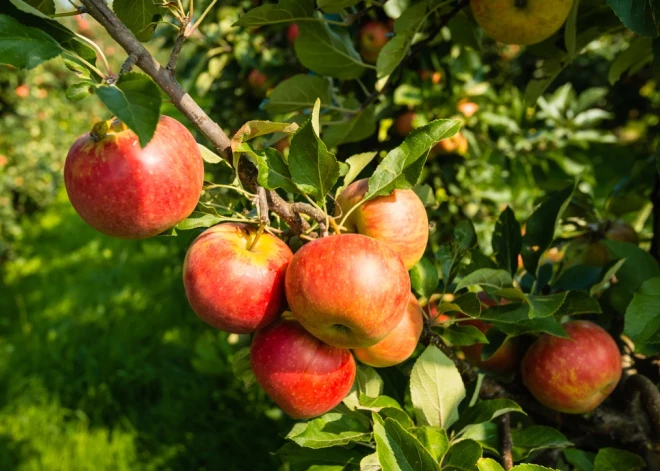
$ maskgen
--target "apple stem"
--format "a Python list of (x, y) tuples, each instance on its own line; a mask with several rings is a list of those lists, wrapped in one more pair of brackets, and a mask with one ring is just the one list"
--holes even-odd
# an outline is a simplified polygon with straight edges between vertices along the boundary
[(527, 7), (528, 1), (529, 0), (515, 0), (515, 7), (519, 8), (523, 8)]
[(252, 251), (255, 247), (258, 241), (263, 233), (265, 228), (265, 224), (261, 224), (263, 225), (260, 225), (258, 230), (253, 240), (248, 249), (248, 251)]
[(335, 219), (336, 218), (329, 218), (329, 220), (330, 224), (337, 235), (340, 235), (341, 233), (341, 228), (337, 223)]

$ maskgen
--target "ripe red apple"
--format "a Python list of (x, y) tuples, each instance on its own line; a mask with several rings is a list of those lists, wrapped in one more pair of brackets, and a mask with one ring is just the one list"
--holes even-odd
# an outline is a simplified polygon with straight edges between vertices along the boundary
[(117, 121), (113, 122), (106, 135), (88, 133), (78, 138), (69, 151), (65, 162), (64, 175), (66, 189), (73, 206), (78, 213), (90, 226), (107, 235), (128, 239), (141, 239), (155, 236), (182, 221), (192, 213), (197, 204), (203, 186), (204, 172), (202, 157), (194, 138), (180, 122), (166, 116), (161, 116), (153, 137), (145, 148), (141, 148), (136, 134)]
[(201, 234), (191, 245), (184, 262), (183, 279), (187, 297), (192, 309), (203, 321), (216, 328), (237, 334), (251, 333), (272, 323), (282, 312), (286, 305), (284, 285), (286, 271), (293, 254), (287, 245), (278, 238), (267, 233), (261, 235), (255, 245), (251, 247), (257, 234), (254, 229), (242, 224), (228, 223), (215, 226)]
[(635, 244), (639, 244), (639, 236), (633, 227), (626, 223), (622, 221), (616, 221), (610, 225), (610, 226), (607, 230), (605, 235), (607, 239), (612, 240), (623, 242), (627, 242)]
[(251, 365), (257, 381), (264, 390), (284, 412), (294, 418), (307, 419), (322, 415), (337, 406), (349, 392), (355, 379), (356, 365), (350, 351), (325, 344), (310, 334), (299, 324), (292, 320), (281, 319), (265, 329), (257, 332), (252, 342), (250, 354)]
[(572, 321), (563, 325), (570, 339), (561, 338), (545, 334), (535, 341), (524, 356), (522, 363), (522, 380), (529, 391), (538, 401), (550, 408), (561, 412), (579, 414), (590, 412), (601, 404), (612, 392), (621, 378), (622, 370), (621, 354), (614, 340), (603, 328), (589, 321)]
[(469, 118), (476, 114), (479, 109), (479, 105), (475, 103), (470, 101), (466, 97), (465, 99), (460, 100), (457, 107), (458, 111), (464, 115)]
[(432, 154), (436, 155), (439, 154), (456, 154), (463, 155), (467, 154), (468, 150), (469, 144), (467, 140), (463, 134), (459, 132), (455, 135), (449, 138), (443, 140), (438, 143), (432, 150)]
[(374, 367), (387, 367), (396, 365), (403, 362), (410, 357), (414, 351), (419, 341), (423, 328), (423, 318), (422, 309), (414, 295), (411, 293), (404, 314), (399, 323), (385, 338), (373, 346), (362, 349), (356, 349), (353, 351), (358, 360), (367, 365)]
[[(407, 269), (414, 267), (422, 257), (427, 245), (429, 233), (429, 223), (427, 214), (423, 204), (413, 190), (396, 190), (390, 195), (377, 197), (363, 204), (351, 213), (345, 222), (345, 228), (350, 232), (354, 232), (374, 238), (387, 245), (400, 255)], [(337, 200), (336, 215), (345, 214), (362, 200), (368, 189), (368, 179), (364, 179), (354, 182), (342, 191)]]
[(396, 132), (399, 136), (405, 137), (406, 136), (415, 129), (414, 125), (414, 121), (416, 117), (416, 113), (413, 111), (407, 111), (397, 117), (394, 123), (394, 128)]
[(293, 315), (310, 333), (328, 344), (342, 348), (362, 348), (372, 346), (386, 337), (400, 322), (408, 301), (411, 286), (407, 271), (400, 257), (387, 246), (369, 237), (357, 234), (345, 234), (321, 238), (305, 245), (293, 256), (286, 275), (286, 296)]
[(298, 25), (294, 23), (294, 24), (289, 25), (287, 29), (287, 36), (289, 43), (293, 44), (297, 38), (299, 33), (299, 29)]
[(421, 79), (424, 81), (430, 80), (434, 85), (440, 84), (442, 80), (442, 73), (438, 71), (420, 70), (419, 69), (418, 73)]
[(248, 75), (247, 80), (249, 86), (252, 91), (257, 95), (265, 95), (265, 94), (270, 86), (270, 82), (269, 78), (266, 74), (262, 72), (257, 69), (253, 69)]
[(381, 50), (387, 42), (391, 29), (384, 23), (376, 21), (371, 21), (362, 26), (360, 33), (360, 52), (364, 60), (371, 63), (375, 63)]

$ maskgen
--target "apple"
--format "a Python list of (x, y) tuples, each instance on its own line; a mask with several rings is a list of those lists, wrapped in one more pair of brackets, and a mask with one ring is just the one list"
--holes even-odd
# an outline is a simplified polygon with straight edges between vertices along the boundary
[(602, 241), (592, 241), (585, 239), (577, 239), (570, 243), (563, 258), (565, 261), (565, 267), (567, 268), (571, 266), (581, 264), (596, 267), (604, 267), (610, 260), (610, 252)]
[(421, 79), (424, 81), (430, 80), (434, 85), (440, 84), (442, 80), (442, 73), (439, 71), (419, 70), (418, 73)]
[(564, 24), (572, 8), (573, 0), (472, 0), (470, 3), (475, 20), (493, 39), (507, 44), (526, 45), (538, 43), (550, 37)]
[(466, 97), (465, 99), (460, 100), (457, 106), (458, 111), (464, 115), (468, 118), (470, 118), (476, 114), (479, 109), (479, 105), (475, 103), (470, 101)]
[(294, 23), (288, 26), (286, 34), (289, 42), (289, 43), (293, 44), (296, 40), (298, 36), (299, 32), (299, 28), (297, 24)]
[(441, 141), (433, 148), (432, 153), (437, 155), (438, 154), (456, 154), (463, 155), (467, 154), (468, 149), (469, 145), (467, 140), (463, 134), (459, 132), (453, 136), (448, 138)]
[(622, 221), (617, 221), (612, 223), (605, 233), (605, 237), (610, 240), (639, 244), (639, 236), (633, 227), (626, 223)]
[(271, 234), (263, 233), (254, 244), (257, 231), (246, 225), (234, 223), (226, 223), (215, 226), (201, 234), (192, 244), (184, 260), (183, 279), (187, 298), (194, 312), (205, 322), (214, 327), (228, 332), (240, 334), (251, 333), (272, 323), (282, 312), (286, 305), (284, 285), (286, 270), (294, 254), (285, 243)]
[(290, 142), (289, 138), (284, 138), (274, 143), (271, 147), (272, 147), (277, 150), (282, 154), (285, 155), (286, 153), (290, 148)]
[(348, 394), (353, 384), (356, 373), (356, 364), (350, 351), (327, 345), (310, 334), (297, 322), (289, 319), (281, 319), (263, 330), (259, 330), (255, 335), (251, 345), (250, 354), (251, 365), (257, 381), (264, 390), (284, 412), (296, 419), (308, 419), (322, 415), (337, 406)]
[(65, 161), (64, 174), (65, 185), (70, 201), (77, 212), (90, 226), (107, 235), (128, 239), (142, 239), (154, 236), (170, 228), (188, 217), (196, 207), (203, 187), (204, 169), (201, 154), (193, 136), (181, 123), (167, 116), (161, 116), (153, 137), (145, 148), (140, 147), (137, 135), (116, 119), (109, 126), (105, 123), (95, 126), (95, 130), (78, 138), (70, 149)]
[(255, 94), (260, 95), (265, 95), (267, 91), (270, 86), (270, 82), (269, 78), (266, 74), (262, 72), (257, 69), (254, 69), (249, 72), (247, 79), (247, 82), (250, 88)]
[(386, 24), (376, 21), (371, 21), (362, 26), (360, 33), (360, 52), (364, 60), (370, 63), (376, 63), (379, 53), (388, 41), (391, 30)]
[(392, 249), (374, 239), (360, 234), (343, 234), (321, 238), (309, 243), (298, 250), (292, 259), (286, 274), (286, 297), (293, 315), (308, 331), (321, 340), (333, 346), (348, 349), (369, 347), (383, 340), (401, 321), (408, 301), (411, 288), (409, 276), (402, 260)]
[(614, 340), (603, 328), (589, 321), (572, 321), (563, 325), (570, 339), (556, 337), (545, 334), (535, 341), (524, 356), (522, 363), (522, 380), (529, 391), (539, 402), (554, 410), (567, 413), (578, 414), (590, 412), (600, 405), (612, 392), (621, 378), (622, 372), (621, 354)]
[(414, 122), (416, 118), (416, 113), (413, 111), (407, 111), (402, 114), (398, 116), (394, 122), (394, 129), (399, 136), (404, 137), (406, 136), (415, 129)]
[[(463, 351), (468, 362), (474, 366), (484, 371), (502, 375), (512, 373), (516, 368), (520, 359), (518, 339), (510, 339), (505, 342), (486, 360), (482, 360), (483, 344), (476, 344), (469, 346), (463, 347)], [(493, 327), (493, 324), (487, 323), (477, 319), (473, 319), (468, 321), (460, 322), (460, 325), (470, 325), (475, 327), (485, 334)], [(487, 308), (497, 306), (498, 302), (489, 297), (487, 293), (483, 291), (478, 293), (478, 297), (484, 307)], [(502, 298), (498, 305), (505, 305), (510, 303), (507, 299)], [(460, 313), (457, 318), (466, 318), (468, 317)]]
[(414, 295), (411, 292), (404, 314), (399, 323), (385, 338), (373, 346), (361, 349), (355, 349), (353, 352), (356, 358), (366, 365), (379, 368), (393, 366), (403, 362), (411, 356), (415, 349), (419, 341), (423, 328), (423, 318), (422, 309)]
[[(403, 190), (397, 189), (390, 195), (377, 197), (361, 205), (350, 214), (345, 222), (345, 227), (348, 232), (354, 232), (371, 237), (387, 245), (400, 255), (405, 265), (408, 270), (415, 266), (423, 256), (427, 245), (429, 234), (429, 223), (427, 214), (423, 204), (414, 191), (409, 189)], [(361, 202), (368, 189), (368, 179), (363, 179), (354, 182), (344, 189), (337, 200), (336, 216), (347, 213), (352, 208)]]

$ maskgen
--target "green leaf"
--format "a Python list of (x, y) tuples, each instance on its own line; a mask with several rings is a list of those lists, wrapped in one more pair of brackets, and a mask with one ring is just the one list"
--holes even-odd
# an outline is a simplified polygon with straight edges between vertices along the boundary
[(345, 9), (353, 6), (359, 3), (362, 0), (318, 0), (318, 8), (322, 10), (326, 13), (340, 13)]
[(515, 466), (510, 470), (512, 471), (558, 471), (551, 468), (548, 468), (543, 466), (532, 464), (523, 464)]
[(461, 280), (456, 287), (454, 291), (459, 291), (462, 289), (475, 285), (492, 287), (496, 289), (501, 289), (511, 287), (513, 283), (511, 275), (508, 271), (495, 269), (486, 269), (477, 270), (468, 275)]
[(454, 324), (447, 328), (443, 329), (440, 335), (452, 345), (455, 346), (469, 346), (478, 343), (487, 344), (488, 340), (482, 331), (473, 326), (467, 325)]
[(391, 194), (395, 189), (408, 189), (414, 187), (418, 180), (430, 149), (438, 142), (456, 134), (460, 127), (460, 122), (453, 120), (436, 120), (411, 132), (400, 146), (390, 151), (377, 168), (369, 180), (369, 188), (364, 198), (365, 201), (381, 195)]
[(520, 461), (528, 457), (532, 452), (543, 449), (552, 448), (564, 448), (572, 445), (562, 433), (551, 427), (534, 425), (523, 429), (515, 429), (511, 430), (511, 435), (513, 443), (513, 449), (512, 449), (514, 461)]
[[(418, 106), (424, 103), (424, 96), (421, 88), (409, 84), (403, 83), (394, 90), (393, 96), (393, 100), (396, 105), (412, 107)], [(425, 124), (425, 122), (416, 123), (413, 119), (413, 126), (416, 127), (421, 124)], [(417, 115), (415, 119), (421, 120)]]
[(594, 464), (594, 471), (640, 471), (646, 468), (646, 464), (640, 456), (626, 451), (613, 448), (602, 448), (597, 453)]
[(75, 102), (82, 100), (87, 97), (91, 94), (92, 84), (88, 82), (81, 82), (70, 85), (66, 90), (65, 95), (68, 100)]
[(161, 103), (162, 99), (159, 88), (147, 75), (136, 72), (130, 72), (122, 75), (115, 85), (97, 87), (96, 93), (108, 109), (138, 135), (141, 147), (145, 147), (152, 138), (159, 120)]
[(424, 257), (411, 269), (410, 274), (411, 282), (413, 290), (422, 296), (429, 298), (438, 289), (439, 275), (437, 269), (434, 263)]
[(593, 471), (595, 456), (595, 454), (574, 448), (568, 448), (563, 451), (564, 456), (567, 462), (569, 463), (577, 469), (581, 471)]
[(608, 4), (626, 27), (630, 28), (634, 32), (642, 36), (657, 37), (660, 31), (658, 15), (658, 10), (660, 10), (660, 3), (656, 0), (607, 0)]
[(572, 291), (568, 292), (565, 300), (558, 311), (556, 311), (554, 315), (558, 318), (562, 316), (571, 316), (589, 314), (601, 314), (602, 310), (598, 301), (587, 293), (583, 291)]
[(478, 318), (485, 322), (494, 324), (501, 331), (511, 336), (518, 336), (526, 333), (543, 332), (553, 335), (566, 338), (568, 337), (564, 329), (560, 323), (552, 317), (530, 319), (529, 314), (530, 306), (527, 304), (511, 304), (502, 306), (495, 306), (485, 310), (481, 314)]
[(272, 114), (282, 114), (309, 108), (313, 107), (317, 99), (321, 100), (322, 105), (331, 105), (331, 83), (323, 77), (299, 74), (292, 77), (279, 84), (271, 93), (265, 106), (266, 111)]
[(467, 250), (475, 246), (477, 242), (476, 233), (474, 226), (470, 220), (463, 219), (457, 224), (453, 232), (452, 239), (459, 249), (463, 251)]
[(195, 211), (186, 219), (177, 224), (175, 227), (178, 230), (191, 230), (199, 228), (206, 228), (211, 227), (223, 221), (223, 218), (217, 216), (212, 214)]
[(486, 400), (478, 401), (475, 405), (464, 410), (459, 420), (455, 425), (454, 429), (460, 431), (469, 425), (471, 425), (489, 422), (507, 413), (516, 412), (527, 415), (518, 404), (513, 401), (508, 399), (500, 398), (501, 399)]
[(406, 56), (412, 44), (416, 31), (410, 30), (402, 33), (398, 33), (384, 45), (378, 56), (376, 65), (377, 69), (377, 77), (381, 79), (390, 75), (399, 65)]
[(330, 125), (326, 127), (323, 136), (324, 142), (330, 147), (335, 147), (342, 144), (357, 142), (363, 140), (372, 135), (376, 132), (376, 121), (374, 115), (375, 108), (371, 106), (355, 114), (348, 120), (340, 124)]
[(363, 458), (360, 462), (360, 471), (383, 471), (379, 461), (377, 452), (372, 453)]
[(449, 448), (449, 440), (446, 431), (441, 428), (426, 426), (416, 427), (409, 430), (420, 442), (433, 458), (437, 462), (441, 462)]
[(390, 417), (400, 423), (405, 428), (409, 428), (415, 426), (412, 420), (395, 399), (387, 396), (380, 396), (376, 398), (372, 398), (362, 394), (359, 401), (360, 405), (356, 408), (359, 410), (366, 410), (376, 412), (384, 418)]
[(336, 158), (327, 148), (317, 135), (310, 120), (302, 126), (292, 139), (289, 156), (289, 167), (292, 178), (300, 190), (307, 194), (311, 195), (319, 201), (324, 200), (327, 194), (337, 181), (339, 177), (339, 166)]
[(255, 151), (254, 155), (257, 159), (258, 175), (258, 184), (268, 190), (273, 190), (281, 188), (290, 193), (299, 193), (298, 188), (292, 179), (288, 165), (282, 154), (277, 150), (270, 147), (260, 151)]
[(299, 128), (296, 123), (286, 123), (256, 120), (245, 123), (236, 133), (232, 138), (231, 143), (232, 149), (235, 150), (240, 144), (261, 136), (277, 133), (283, 133), (291, 135), (295, 133)]
[(562, 293), (559, 293), (547, 295), (530, 295), (526, 297), (530, 305), (529, 316), (531, 319), (548, 317), (554, 315), (559, 310), (566, 300), (568, 295), (567, 291)]
[(113, 9), (118, 18), (133, 32), (138, 40), (145, 43), (151, 39), (156, 28), (156, 24), (160, 21), (165, 10), (152, 0), (113, 0)]
[(652, 49), (653, 39), (644, 37), (638, 37), (633, 40), (629, 46), (618, 55), (611, 65), (608, 74), (608, 80), (610, 85), (614, 85), (625, 74), (632, 75), (641, 69), (653, 59), (653, 51)]
[(470, 292), (463, 295), (455, 299), (453, 304), (460, 306), (460, 312), (468, 315), (472, 317), (477, 317), (480, 315), (482, 306), (480, 301), (475, 293)]
[(223, 162), (227, 162), (223, 158), (219, 156), (214, 152), (209, 149), (203, 145), (198, 143), (197, 145), (204, 161), (210, 164), (217, 164)]
[(373, 398), (381, 397), (384, 387), (384, 382), (374, 368), (359, 364), (357, 368), (356, 376), (350, 392), (342, 402), (350, 409), (353, 410), (360, 406), (359, 398), (363, 396)]
[(430, 454), (414, 436), (408, 432), (397, 422), (390, 418), (386, 418), (383, 426), (379, 423), (374, 423), (374, 435), (378, 457), (382, 468), (388, 471), (439, 471), (439, 466)]
[(467, 394), (460, 375), (454, 363), (435, 346), (428, 346), (415, 363), (412, 370), (410, 382), (411, 399), (419, 425), (429, 425), (447, 428), (458, 420), (458, 406)]
[(28, 4), (42, 13), (46, 15), (53, 15), (56, 13), (56, 9), (55, 5), (54, 0), (23, 0)]
[(482, 448), (475, 440), (467, 439), (458, 442), (451, 446), (446, 456), (442, 467), (443, 471), (470, 471), (474, 470), (477, 463), (482, 456)]
[(337, 190), (336, 194), (339, 195), (343, 189), (350, 185), (376, 156), (378, 152), (368, 152), (354, 155), (348, 158), (345, 162), (348, 165), (349, 169), (344, 178), (342, 184)]
[(569, 57), (574, 57), (576, 53), (577, 31), (577, 19), (580, 0), (573, 0), (573, 4), (570, 12), (565, 24), (564, 35), (564, 41), (566, 48)]
[(48, 34), (38, 29), (23, 25), (10, 16), (4, 15), (0, 15), (0, 63), (10, 65), (22, 69), (31, 69), (44, 62), (58, 56), (62, 51), (62, 47)]
[(281, 0), (276, 4), (265, 4), (259, 7), (253, 9), (244, 14), (233, 26), (256, 27), (270, 24), (287, 23), (295, 22), (302, 19), (306, 19), (313, 16), (314, 8), (314, 4), (313, 0)]
[(296, 424), (286, 438), (294, 442), (303, 447), (318, 449), (345, 445), (352, 442), (359, 442), (370, 441), (371, 437), (368, 420), (362, 420), (360, 415), (352, 415), (333, 412), (330, 412), (320, 417), (310, 421)]
[(244, 347), (234, 353), (232, 357), (232, 371), (235, 376), (241, 380), (246, 388), (255, 383), (256, 379), (251, 368), (250, 359), (250, 347)]
[(455, 440), (464, 440), (468, 439), (476, 441), (484, 450), (488, 450), (495, 455), (499, 455), (501, 446), (501, 443), (498, 424), (487, 422), (479, 424), (472, 424), (465, 427), (458, 438)]
[(495, 257), (500, 268), (508, 271), (512, 275), (516, 274), (518, 267), (518, 259), (522, 246), (522, 241), (521, 228), (519, 223), (516, 219), (513, 210), (508, 206), (501, 214), (496, 223), (492, 239), (492, 246)]
[(555, 231), (558, 224), (564, 211), (570, 202), (575, 188), (575, 184), (551, 195), (540, 205), (535, 210), (527, 222), (525, 235), (523, 239), (522, 256), (525, 268), (531, 275), (536, 276), (539, 260), (541, 256), (550, 246), (554, 238)]
[(477, 463), (478, 471), (504, 471), (504, 468), (496, 461), (491, 458), (481, 458)]
[(334, 30), (328, 24), (316, 22), (304, 22), (299, 25), (299, 34), (295, 43), (296, 54), (302, 65), (320, 75), (347, 80), (359, 78), (365, 72), (366, 67), (355, 48), (348, 32), (344, 30)]
[(625, 326), (624, 333), (632, 340), (635, 345), (654, 344), (660, 343), (660, 278), (653, 278), (643, 283), (639, 290), (635, 293), (632, 301), (628, 306), (625, 316)]
[(330, 466), (335, 465), (345, 466), (351, 464), (358, 464), (363, 456), (357, 451), (342, 447), (338, 447), (319, 449), (303, 448), (294, 443), (288, 442), (277, 451), (278, 457), (291, 466), (299, 466), (303, 469), (308, 469), (307, 467), (314, 465), (326, 465)]

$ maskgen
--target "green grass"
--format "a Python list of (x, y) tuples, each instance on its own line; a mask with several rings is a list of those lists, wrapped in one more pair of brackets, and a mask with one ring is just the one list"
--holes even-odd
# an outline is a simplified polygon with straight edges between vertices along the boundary
[(287, 425), (256, 386), (245, 389), (231, 372), (231, 356), (248, 338), (231, 339), (201, 323), (188, 307), (181, 280), (181, 266), (188, 237), (154, 239), (146, 241), (122, 241), (104, 237), (83, 224), (63, 196), (49, 210), (24, 223), (24, 234), (15, 246), (17, 257), (1, 268), (0, 291), (0, 469), (4, 471), (25, 470), (273, 470), (278, 466), (271, 454), (282, 442), (281, 436)]

